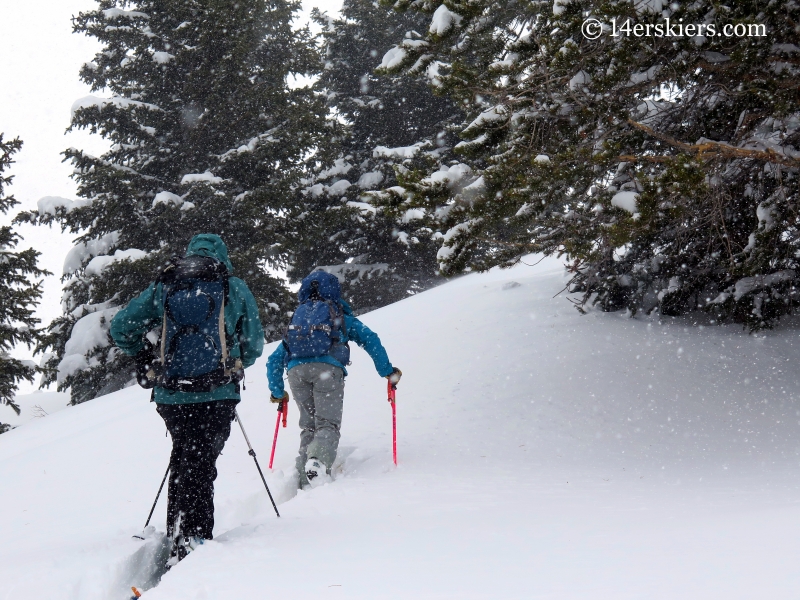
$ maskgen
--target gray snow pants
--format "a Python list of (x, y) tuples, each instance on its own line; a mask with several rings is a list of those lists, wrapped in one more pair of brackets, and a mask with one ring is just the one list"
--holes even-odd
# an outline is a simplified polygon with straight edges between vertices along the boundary
[(343, 410), (344, 382), (344, 375), (341, 368), (325, 363), (303, 363), (288, 371), (288, 381), (300, 414), (301, 441), (296, 463), (302, 487), (308, 483), (305, 473), (305, 465), (308, 458), (316, 458), (324, 464), (329, 472), (337, 454)]

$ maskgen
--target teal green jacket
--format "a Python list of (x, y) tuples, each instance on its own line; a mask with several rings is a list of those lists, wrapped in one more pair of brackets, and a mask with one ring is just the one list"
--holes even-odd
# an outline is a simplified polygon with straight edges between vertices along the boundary
[[(393, 368), (386, 351), (377, 335), (352, 314), (352, 310), (346, 301), (340, 300), (344, 315), (343, 342), (353, 341), (366, 350), (370, 356), (379, 375), (385, 377), (393, 373)], [(324, 356), (309, 358), (296, 358), (290, 359), (285, 344), (281, 343), (268, 358), (267, 369), (268, 384), (272, 395), (277, 398), (282, 397), (285, 391), (283, 378), (284, 368), (288, 371), (298, 365), (312, 362), (329, 364), (341, 368), (346, 376), (347, 372), (345, 366), (331, 356)]]
[[(245, 283), (239, 278), (229, 277), (229, 290), (224, 316), (226, 333), (233, 342), (228, 349), (231, 357), (240, 358), (245, 368), (250, 366), (262, 355), (264, 344), (264, 335), (255, 298)], [(162, 284), (152, 284), (114, 316), (111, 324), (110, 333), (117, 347), (128, 355), (134, 356), (144, 348), (143, 335), (160, 325), (163, 319)], [(182, 404), (230, 399), (240, 400), (236, 384), (227, 384), (207, 393), (174, 392), (158, 387), (154, 388), (154, 401), (161, 404)], [(186, 256), (197, 255), (215, 258), (226, 264), (229, 273), (233, 271), (225, 244), (219, 236), (211, 234), (202, 234), (194, 237), (187, 248)]]

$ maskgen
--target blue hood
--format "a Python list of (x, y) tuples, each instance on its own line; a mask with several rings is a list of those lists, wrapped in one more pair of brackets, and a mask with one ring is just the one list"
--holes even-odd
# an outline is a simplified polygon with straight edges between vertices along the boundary
[(323, 299), (338, 302), (341, 297), (341, 290), (339, 280), (335, 275), (319, 270), (311, 273), (302, 280), (300, 289), (298, 295), (300, 303), (304, 303), (308, 300), (312, 290), (312, 285), (316, 284), (319, 294)]

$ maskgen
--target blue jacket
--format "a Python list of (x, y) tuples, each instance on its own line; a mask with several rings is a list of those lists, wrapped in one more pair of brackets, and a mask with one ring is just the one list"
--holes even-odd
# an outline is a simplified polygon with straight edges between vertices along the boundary
[[(224, 316), (226, 332), (234, 342), (229, 348), (229, 356), (240, 359), (245, 367), (251, 366), (262, 353), (264, 345), (264, 335), (255, 298), (245, 283), (240, 278), (230, 277)], [(135, 356), (143, 347), (143, 335), (159, 325), (163, 320), (162, 284), (152, 284), (114, 316), (111, 324), (110, 333), (116, 345), (128, 355)], [(209, 392), (173, 392), (160, 387), (154, 388), (154, 399), (157, 404), (183, 404), (227, 399), (240, 400), (236, 384), (228, 384)], [(212, 257), (224, 263), (230, 273), (233, 269), (228, 256), (227, 248), (219, 236), (212, 234), (195, 235), (187, 249), (186, 256), (196, 255)]]
[[(370, 356), (379, 375), (385, 377), (391, 374), (394, 368), (390, 362), (387, 354), (377, 334), (372, 331), (352, 314), (352, 310), (346, 301), (340, 300), (344, 315), (343, 342), (353, 341), (363, 348)], [(314, 362), (325, 363), (341, 368), (346, 376), (347, 372), (345, 366), (331, 356), (289, 359), (287, 364), (288, 353), (285, 344), (281, 343), (269, 357), (267, 365), (267, 375), (270, 391), (274, 397), (279, 398), (283, 396), (285, 392), (283, 376), (285, 366), (287, 371), (301, 364)]]

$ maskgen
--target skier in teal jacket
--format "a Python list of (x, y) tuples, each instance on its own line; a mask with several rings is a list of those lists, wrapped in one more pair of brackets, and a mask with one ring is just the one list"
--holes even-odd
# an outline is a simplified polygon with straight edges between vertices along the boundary
[[(241, 360), (245, 368), (253, 365), (263, 352), (264, 336), (256, 300), (244, 281), (236, 277), (229, 277), (229, 291), (225, 306), (225, 328), (233, 343), (228, 349), (230, 356)], [(162, 285), (154, 282), (115, 316), (111, 324), (111, 335), (118, 348), (130, 356), (135, 356), (145, 348), (144, 334), (159, 326), (163, 317)], [(209, 392), (190, 392), (170, 391), (160, 387), (155, 388), (153, 400), (158, 404), (182, 404), (218, 400), (241, 399), (236, 384), (231, 383)], [(226, 245), (217, 234), (201, 234), (193, 237), (186, 251), (186, 256), (204, 256), (217, 259), (226, 265), (229, 273), (233, 272)]]
[[(164, 420), (172, 438), (167, 516), (167, 532), (174, 542), (167, 568), (175, 564), (205, 540), (213, 537), (214, 516), (213, 495), (217, 472), (215, 464), (229, 435), (237, 404), (240, 400), (239, 384), (234, 382), (221, 384), (209, 391), (195, 392), (171, 390), (156, 386), (152, 392), (157, 411)], [(263, 352), (264, 335), (255, 298), (245, 283), (239, 278), (228, 276), (228, 295), (224, 303), (224, 327), (229, 357), (240, 360), (243, 368), (250, 367)], [(152, 357), (151, 349), (144, 340), (145, 334), (159, 327), (164, 319), (163, 283), (154, 283), (114, 316), (111, 326), (111, 336), (122, 351), (140, 361), (142, 356)], [(233, 269), (226, 246), (218, 235), (202, 234), (194, 237), (187, 248), (186, 257), (197, 256), (212, 258), (224, 264), (230, 274)]]

